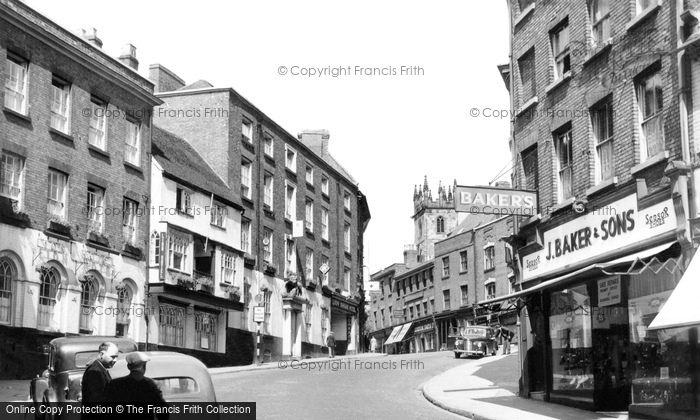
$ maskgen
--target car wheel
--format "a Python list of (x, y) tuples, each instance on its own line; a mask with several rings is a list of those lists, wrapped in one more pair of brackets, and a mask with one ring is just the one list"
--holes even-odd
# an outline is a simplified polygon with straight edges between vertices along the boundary
[(454, 355), (456, 359), (459, 359), (461, 355), (459, 352), (454, 352)]

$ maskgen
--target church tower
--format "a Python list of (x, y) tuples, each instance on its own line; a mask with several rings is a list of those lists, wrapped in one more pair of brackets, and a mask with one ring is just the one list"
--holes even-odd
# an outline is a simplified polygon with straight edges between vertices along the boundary
[(414, 243), (419, 263), (434, 259), (434, 246), (435, 242), (445, 239), (449, 233), (453, 231), (458, 224), (458, 216), (454, 204), (453, 187), (457, 185), (455, 180), (453, 186), (443, 187), (440, 181), (435, 200), (433, 197), (426, 175), (422, 186), (414, 186), (414, 214), (412, 218), (414, 222)]

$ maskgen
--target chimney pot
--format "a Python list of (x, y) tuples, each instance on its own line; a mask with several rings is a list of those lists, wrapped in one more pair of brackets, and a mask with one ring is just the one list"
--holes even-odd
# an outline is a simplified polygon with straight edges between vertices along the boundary
[(93, 28), (89, 28), (86, 30), (81, 29), (78, 31), (82, 31), (82, 34), (80, 34), (84, 39), (101, 49), (103, 44), (99, 37), (97, 37), (96, 32), (96, 28), (92, 27)]

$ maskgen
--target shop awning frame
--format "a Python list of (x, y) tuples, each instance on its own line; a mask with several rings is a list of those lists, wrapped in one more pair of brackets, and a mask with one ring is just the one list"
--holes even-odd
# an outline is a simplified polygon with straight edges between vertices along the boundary
[(408, 323), (400, 326), (395, 327), (391, 335), (388, 340), (384, 343), (385, 345), (390, 344), (401, 342), (411, 328), (413, 322)]
[(560, 284), (566, 281), (589, 273), (595, 271), (610, 275), (625, 274), (637, 274), (632, 272), (606, 272), (604, 269), (627, 263), (631, 263), (629, 271), (640, 263), (647, 265), (642, 260), (658, 254), (667, 250), (676, 243), (671, 244), (667, 244), (655, 247), (630, 255), (607, 262), (603, 263), (596, 263), (578, 270), (543, 282), (530, 288), (513, 293), (509, 295), (502, 296), (478, 302), (478, 305), (488, 305), (507, 300), (519, 298)]
[(700, 294), (700, 255), (696, 252), (678, 283), (666, 302), (651, 323), (647, 328), (648, 331), (676, 328), (691, 327), (700, 325), (700, 306), (697, 302), (697, 299)]

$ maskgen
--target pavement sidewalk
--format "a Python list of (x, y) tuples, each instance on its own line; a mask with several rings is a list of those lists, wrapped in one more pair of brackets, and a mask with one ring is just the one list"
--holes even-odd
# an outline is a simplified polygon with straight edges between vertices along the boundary
[(518, 397), (518, 358), (517, 349), (513, 346), (514, 351), (509, 355), (502, 355), (487, 357), (449, 370), (433, 378), (423, 385), (423, 394), (432, 403), (448, 411), (476, 420), (558, 420), (563, 419), (580, 420), (627, 419), (627, 412), (615, 413), (593, 412), (569, 407), (562, 405)]

